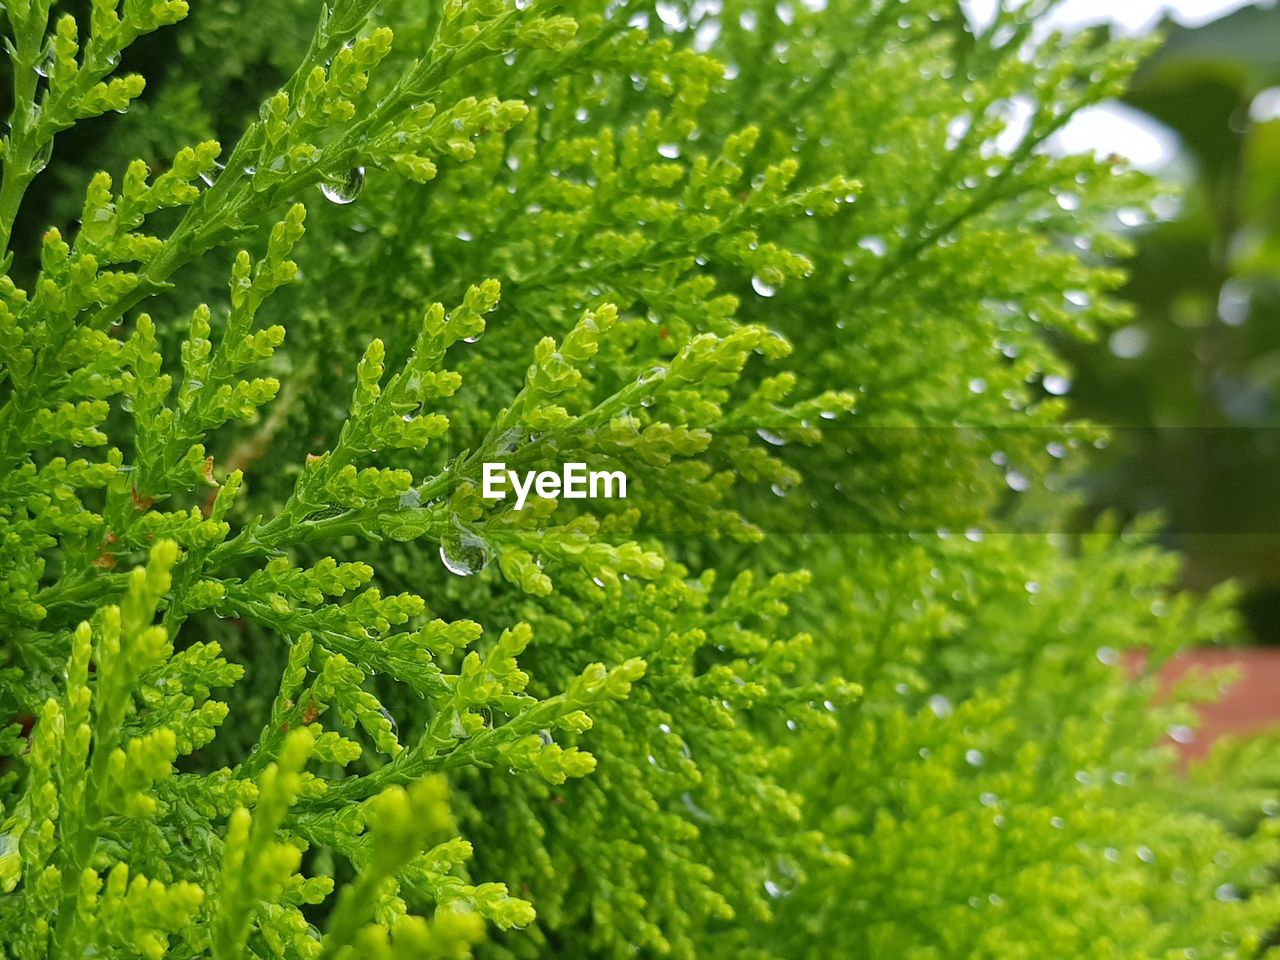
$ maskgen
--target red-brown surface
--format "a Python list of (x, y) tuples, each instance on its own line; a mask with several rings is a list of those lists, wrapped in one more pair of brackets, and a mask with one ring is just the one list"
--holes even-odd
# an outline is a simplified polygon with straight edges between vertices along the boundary
[(1202, 757), (1215, 740), (1223, 736), (1254, 733), (1280, 727), (1280, 649), (1200, 649), (1183, 653), (1162, 670), (1161, 685), (1167, 689), (1193, 669), (1202, 672), (1233, 667), (1239, 674), (1239, 680), (1228, 688), (1220, 702), (1200, 707), (1203, 721), (1192, 742), (1178, 745), (1188, 759)]

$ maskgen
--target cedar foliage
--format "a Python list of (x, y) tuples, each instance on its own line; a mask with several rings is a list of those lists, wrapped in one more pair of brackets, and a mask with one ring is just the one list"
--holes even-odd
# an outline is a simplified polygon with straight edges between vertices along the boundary
[[(1069, 480), (1097, 433), (1065, 418), (1052, 336), (1091, 337), (1122, 318), (1116, 208), (1144, 209), (1155, 188), (1114, 161), (1048, 155), (1043, 145), (1075, 112), (1120, 90), (1142, 46), (1046, 34), (1036, 0), (971, 29), (950, 0), (789, 2), (303, 1), (6, 2), (12, 96), (0, 199), (8, 271), (0, 290), (0, 950), (6, 958), (679, 957), (1257, 957), (1276, 918), (1274, 803), (1242, 785), (1224, 808), (1181, 786), (1159, 737), (1188, 723), (1191, 692), (1164, 702), (1117, 667), (1122, 650), (1144, 649), (1153, 668), (1182, 647), (1231, 633), (1230, 598), (1174, 595), (1177, 561), (1150, 545), (1148, 528), (1065, 537)], [(481, 463), (525, 468), (576, 459), (628, 472), (628, 500), (513, 505), (479, 497)]]

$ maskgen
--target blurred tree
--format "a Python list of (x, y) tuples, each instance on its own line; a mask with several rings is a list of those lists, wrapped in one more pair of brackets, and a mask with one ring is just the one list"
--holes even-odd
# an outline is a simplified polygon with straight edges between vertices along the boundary
[(1200, 587), (1238, 576), (1248, 589), (1246, 608), (1260, 641), (1280, 644), (1280, 476), (1280, 154), (1280, 7), (1252, 6), (1196, 29), (1165, 23), (1166, 42), (1135, 77), (1124, 100), (1176, 132), (1183, 147), (1174, 167), (1186, 181), (1179, 200), (1169, 199), (1170, 216), (1154, 224), (1141, 224), (1135, 212), (1120, 210), (1115, 214), (1140, 235), (1140, 252), (1132, 263), (1128, 295), (1139, 307), (1135, 320), (1096, 344), (1060, 343), (1079, 371), (1073, 400), (1077, 413), (1118, 427), (1115, 444), (1089, 479), (1091, 502), (1135, 513), (1156, 508), (1167, 510), (1171, 541), (1189, 555), (1188, 578)]

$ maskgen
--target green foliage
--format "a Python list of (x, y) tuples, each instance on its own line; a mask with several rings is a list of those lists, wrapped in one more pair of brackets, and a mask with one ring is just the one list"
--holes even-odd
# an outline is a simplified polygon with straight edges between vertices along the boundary
[[(1269, 881), (1280, 840), (1269, 816), (1238, 837), (1226, 811), (1178, 788), (1159, 735), (1188, 719), (1187, 695), (1163, 702), (1116, 667), (1121, 651), (1146, 648), (1151, 664), (1234, 627), (1225, 594), (1202, 604), (1170, 592), (1177, 566), (1135, 530), (1068, 539), (1051, 531), (1071, 504), (1061, 487), (1091, 437), (1083, 426), (1044, 442), (1064, 410), (1041, 386), (1066, 372), (1044, 333), (1089, 338), (1125, 317), (1112, 260), (1127, 249), (1097, 215), (1151, 196), (1144, 178), (1087, 157), (1051, 158), (1042, 145), (1076, 110), (1118, 91), (1141, 50), (1038, 34), (1039, 3), (1005, 11), (980, 35), (963, 27), (951, 2), (790, 4), (335, 1), (312, 28), (305, 5), (215, 1), (176, 28), (180, 69), (157, 63), (155, 99), (104, 127), (99, 148), (62, 166), (86, 198), (33, 251), (15, 248), (0, 293), (0, 621), (0, 956), (264, 958), (630, 956), (997, 958), (1045, 955), (1130, 958), (1258, 956), (1278, 909)], [(125, 45), (186, 13), (184, 4), (95, 1), (85, 17), (51, 21), (47, 2), (7, 5), (16, 107), (3, 155), (0, 221), (12, 238), (54, 132), (138, 96), (140, 81), (109, 76)], [(499, 460), (520, 471), (567, 460), (627, 471), (628, 499), (585, 502), (484, 500), (480, 465)], [(182, 141), (229, 128), (236, 145)]]
[(1276, 512), (1268, 500), (1247, 495), (1272, 484), (1276, 462), (1262, 442), (1280, 419), (1276, 401), (1280, 369), (1280, 121), (1276, 108), (1280, 79), (1280, 59), (1269, 40), (1280, 28), (1280, 9), (1257, 3), (1195, 29), (1167, 24), (1162, 45), (1134, 76), (1124, 100), (1176, 134), (1179, 147), (1167, 174), (1179, 190), (1164, 197), (1156, 220), (1122, 208), (1115, 215), (1138, 244), (1125, 294), (1138, 308), (1131, 323), (1096, 345), (1063, 344), (1079, 373), (1073, 409), (1129, 427), (1110, 452), (1094, 463), (1096, 498), (1137, 513), (1160, 501), (1170, 514), (1168, 541), (1188, 555), (1188, 581), (1200, 587), (1237, 577), (1247, 589), (1244, 608), (1258, 642), (1276, 644)]

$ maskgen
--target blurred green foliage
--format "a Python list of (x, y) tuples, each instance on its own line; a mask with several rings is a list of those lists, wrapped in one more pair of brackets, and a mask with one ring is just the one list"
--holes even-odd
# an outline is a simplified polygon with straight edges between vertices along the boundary
[(1093, 344), (1061, 343), (1078, 369), (1073, 402), (1079, 414), (1120, 427), (1111, 451), (1091, 477), (1091, 501), (1133, 513), (1162, 508), (1168, 515), (1171, 543), (1188, 554), (1188, 581), (1200, 587), (1238, 576), (1248, 588), (1246, 607), (1259, 640), (1280, 643), (1280, 509), (1272, 493), (1280, 476), (1280, 402), (1280, 68), (1280, 7), (1249, 6), (1198, 29), (1165, 23), (1165, 43), (1134, 78), (1124, 100), (1175, 132), (1182, 146), (1171, 170), (1184, 189), (1167, 201), (1165, 218), (1145, 224), (1134, 211), (1115, 212), (1140, 242), (1126, 295), (1139, 307), (1134, 323)]

